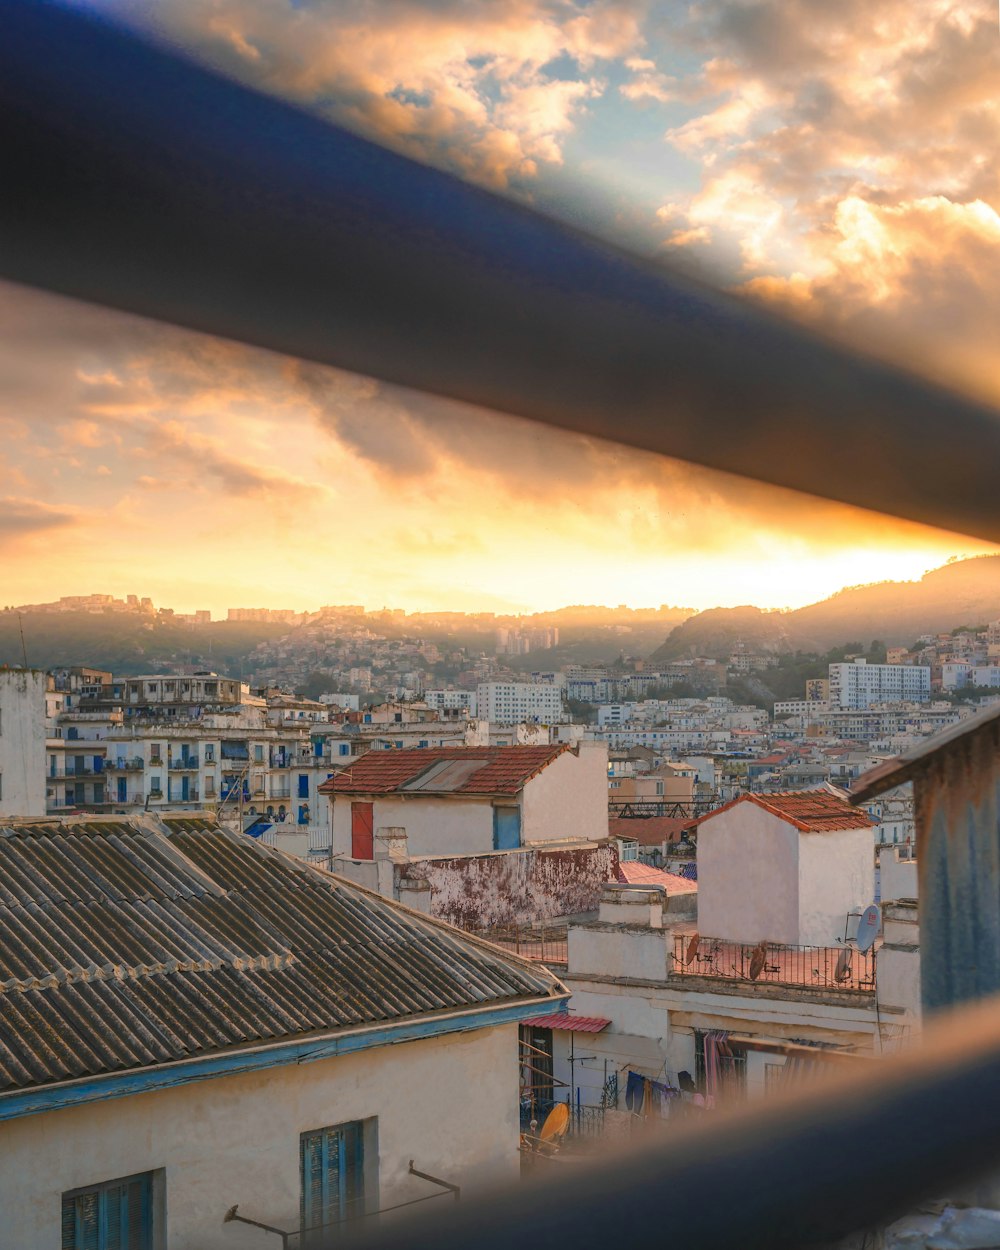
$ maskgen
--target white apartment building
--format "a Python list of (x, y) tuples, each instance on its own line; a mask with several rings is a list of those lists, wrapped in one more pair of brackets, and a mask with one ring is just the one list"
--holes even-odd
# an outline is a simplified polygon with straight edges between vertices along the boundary
[(36, 669), (0, 669), (0, 816), (33, 818), (45, 815), (45, 780), (43, 768), (46, 737), (46, 674)]
[(474, 691), (455, 689), (434, 689), (425, 691), (423, 697), (427, 707), (436, 711), (443, 716), (463, 715), (474, 719), (477, 715), (477, 695)]
[(479, 682), (476, 694), (477, 714), (481, 719), (502, 724), (525, 722), (549, 723), (566, 719), (562, 690), (557, 686), (540, 683), (520, 682), (493, 682)]
[(849, 662), (830, 664), (829, 669), (831, 707), (852, 710), (866, 709), (873, 704), (904, 701), (925, 702), (930, 700), (930, 667), (913, 665), (868, 664), (863, 658)]

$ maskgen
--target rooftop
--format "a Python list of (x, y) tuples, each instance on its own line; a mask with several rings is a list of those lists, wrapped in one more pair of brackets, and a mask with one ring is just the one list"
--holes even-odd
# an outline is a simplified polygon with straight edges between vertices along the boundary
[(619, 882), (623, 884), (660, 887), (668, 895), (697, 894), (697, 883), (679, 875), (635, 861), (620, 861), (617, 872)]
[(774, 792), (765, 794), (746, 793), (699, 819), (700, 825), (742, 803), (753, 803), (804, 832), (824, 832), (874, 827), (876, 823), (867, 814), (854, 808), (844, 799), (826, 789)]
[(627, 838), (636, 840), (640, 845), (659, 845), (665, 842), (676, 842), (680, 840), (681, 833), (695, 823), (692, 817), (671, 817), (663, 816), (641, 817), (613, 817), (609, 817), (609, 836), (617, 838)]
[(324, 783), (319, 790), (326, 794), (453, 793), (480, 795), (517, 794), (527, 782), (560, 755), (572, 749), (567, 744), (550, 746), (517, 746), (422, 748), (371, 751)]
[(158, 820), (146, 816), (78, 822), (51, 821), (0, 826), (0, 1093), (183, 1060), (253, 1043), (395, 1023), (434, 1013), (537, 1000), (541, 1009), (560, 994), (559, 982), (543, 969), (200, 817)]

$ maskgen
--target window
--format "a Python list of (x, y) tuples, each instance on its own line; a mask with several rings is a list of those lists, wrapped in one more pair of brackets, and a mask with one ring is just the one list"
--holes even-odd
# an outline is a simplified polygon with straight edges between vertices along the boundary
[(303, 1247), (317, 1247), (330, 1244), (330, 1227), (364, 1214), (365, 1185), (364, 1180), (364, 1125), (357, 1121), (338, 1126), (303, 1133), (300, 1139), (301, 1163), (301, 1230)]
[(145, 1173), (66, 1193), (62, 1199), (62, 1250), (154, 1250), (160, 1238), (154, 1240), (153, 1173)]
[(264, 749), (262, 744), (255, 744), (254, 749), (254, 760), (258, 763), (262, 763), (264, 758)]

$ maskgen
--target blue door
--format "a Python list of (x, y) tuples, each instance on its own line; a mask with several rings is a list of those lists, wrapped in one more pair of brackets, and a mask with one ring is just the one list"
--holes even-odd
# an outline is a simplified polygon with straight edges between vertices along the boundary
[(493, 812), (493, 845), (495, 850), (513, 849), (519, 847), (521, 843), (520, 812), (519, 807), (494, 807)]
[(308, 774), (300, 774), (298, 777), (298, 798), (309, 798), (309, 778)]
[(127, 800), (127, 777), (119, 777), (117, 780), (117, 801), (124, 804)]
[(189, 776), (185, 775), (181, 778), (181, 801), (189, 801), (190, 797), (190, 780)]

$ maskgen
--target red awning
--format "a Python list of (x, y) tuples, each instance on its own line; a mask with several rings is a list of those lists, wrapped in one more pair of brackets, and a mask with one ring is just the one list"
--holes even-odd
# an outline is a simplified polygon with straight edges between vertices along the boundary
[(571, 1015), (567, 1013), (551, 1013), (530, 1018), (521, 1022), (523, 1025), (535, 1028), (546, 1028), (594, 1033), (601, 1032), (611, 1023), (610, 1019), (599, 1017), (588, 1017)]

